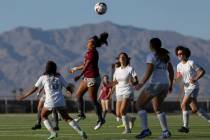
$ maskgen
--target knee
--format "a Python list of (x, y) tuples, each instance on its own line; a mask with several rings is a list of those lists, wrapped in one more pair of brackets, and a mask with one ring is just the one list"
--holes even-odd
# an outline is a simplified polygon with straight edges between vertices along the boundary
[(186, 104), (182, 103), (181, 106), (182, 111), (185, 110), (186, 110)]
[(45, 113), (41, 113), (41, 119), (43, 120), (47, 119), (47, 115)]
[(193, 113), (197, 113), (198, 109), (199, 108), (194, 107), (196, 108), (192, 108), (191, 112)]

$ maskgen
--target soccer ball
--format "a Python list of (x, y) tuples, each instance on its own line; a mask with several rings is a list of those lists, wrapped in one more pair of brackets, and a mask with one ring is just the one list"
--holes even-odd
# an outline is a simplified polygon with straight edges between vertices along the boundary
[(99, 15), (102, 15), (106, 13), (107, 9), (107, 5), (103, 2), (99, 2), (98, 4), (97, 2), (94, 8), (95, 12)]

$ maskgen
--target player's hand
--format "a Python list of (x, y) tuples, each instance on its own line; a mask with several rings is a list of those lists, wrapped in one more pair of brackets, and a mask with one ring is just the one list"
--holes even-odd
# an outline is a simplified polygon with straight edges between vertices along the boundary
[(77, 81), (81, 78), (81, 75), (79, 75), (75, 77), (74, 80)]
[(140, 90), (143, 86), (143, 83), (140, 83), (134, 86), (135, 91), (136, 90)]
[(67, 71), (70, 73), (73, 74), (76, 72), (76, 67), (73, 68)]
[(196, 79), (195, 81), (192, 77), (189, 81), (190, 84), (194, 84), (196, 81)]

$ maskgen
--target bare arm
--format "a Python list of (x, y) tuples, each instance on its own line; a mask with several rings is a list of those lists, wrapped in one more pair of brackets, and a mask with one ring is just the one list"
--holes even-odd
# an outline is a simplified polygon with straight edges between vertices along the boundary
[(169, 78), (169, 92), (173, 91), (172, 90), (174, 78), (174, 72), (172, 64), (169, 62), (168, 65), (167, 70), (168, 68)]
[(85, 62), (85, 63), (82, 69), (82, 73), (81, 71), (80, 75), (76, 76), (74, 80), (77, 81), (79, 80), (84, 73), (90, 63), (90, 61), (88, 60), (86, 61)]
[(152, 74), (153, 70), (153, 64), (149, 63), (148, 62), (146, 72), (144, 76), (144, 77), (140, 83), (143, 84), (145, 84)]
[(69, 70), (67, 71), (72, 74), (79, 70), (82, 70), (84, 66), (84, 63), (80, 65)]
[(18, 96), (18, 100), (23, 100), (29, 96), (34, 93), (38, 90), (38, 89), (39, 88), (34, 86), (30, 91), (19, 97)]
[(192, 81), (193, 83), (197, 81), (202, 77), (204, 76), (205, 72), (206, 71), (202, 68), (200, 68), (196, 73), (195, 77), (192, 78)]

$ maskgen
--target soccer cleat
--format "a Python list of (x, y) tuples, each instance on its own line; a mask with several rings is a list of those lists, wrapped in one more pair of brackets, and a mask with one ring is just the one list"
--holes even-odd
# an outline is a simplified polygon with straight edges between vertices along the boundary
[(83, 139), (87, 139), (87, 136), (85, 132), (83, 131), (81, 131), (80, 135), (82, 138)]
[(53, 130), (58, 131), (59, 129), (59, 127), (54, 127)]
[(171, 137), (171, 132), (167, 130), (165, 131), (163, 131), (161, 137), (160, 135), (160, 139), (166, 139), (170, 137)]
[(143, 139), (144, 138), (152, 135), (152, 131), (151, 133), (150, 129), (146, 129), (144, 130), (139, 134), (134, 137), (137, 139)]
[(87, 117), (83, 114), (79, 114), (78, 113), (77, 118), (74, 119), (75, 122), (79, 122), (81, 120), (87, 119), (85, 118)]
[(134, 125), (134, 123), (136, 119), (135, 117), (131, 117), (131, 120), (129, 122), (129, 127), (132, 131), (132, 129)]
[(95, 127), (94, 126), (94, 130), (96, 130), (100, 129), (103, 124), (105, 123), (105, 120), (103, 119), (98, 121), (97, 122), (97, 123)]
[(56, 132), (52, 132), (50, 136), (49, 135), (48, 140), (51, 139), (53, 139), (57, 137), (57, 133)]
[(189, 131), (189, 129), (185, 127), (180, 127), (182, 128), (178, 129), (178, 132), (188, 133)]
[(41, 129), (41, 124), (35, 124), (31, 129), (33, 130), (40, 129)]
[(130, 129), (126, 129), (121, 133), (123, 134), (127, 134), (131, 133), (131, 130)]
[(118, 125), (117, 128), (122, 128), (126, 127), (122, 124), (120, 125)]

